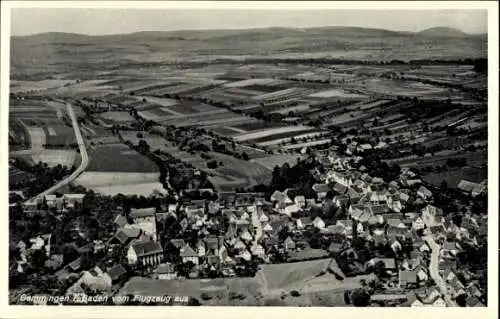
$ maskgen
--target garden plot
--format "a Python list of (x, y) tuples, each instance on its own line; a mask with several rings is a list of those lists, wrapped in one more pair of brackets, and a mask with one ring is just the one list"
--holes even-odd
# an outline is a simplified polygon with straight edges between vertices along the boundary
[(299, 126), (288, 126), (276, 128), (262, 130), (245, 134), (239, 135), (234, 137), (235, 140), (240, 142), (244, 141), (257, 140), (268, 137), (282, 134), (286, 134), (298, 132), (309, 131), (314, 128), (307, 126), (297, 125)]

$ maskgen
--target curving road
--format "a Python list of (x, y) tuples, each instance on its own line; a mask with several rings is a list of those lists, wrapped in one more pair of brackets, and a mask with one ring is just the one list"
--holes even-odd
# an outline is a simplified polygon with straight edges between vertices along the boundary
[(439, 273), (439, 256), (441, 248), (439, 244), (436, 243), (432, 237), (429, 235), (424, 237), (424, 239), (428, 244), (432, 250), (430, 263), (429, 268), (430, 274), (436, 284), (439, 288), (448, 307), (453, 307), (458, 306), (452, 299), (448, 292), (446, 283)]
[(80, 152), (81, 157), (81, 161), (80, 165), (73, 173), (50, 188), (39, 194), (33, 198), (28, 200), (27, 202), (31, 202), (38, 198), (48, 195), (54, 192), (60, 188), (65, 186), (72, 182), (75, 179), (85, 170), (88, 165), (89, 160), (88, 155), (86, 148), (80, 129), (75, 113), (71, 104), (66, 103), (68, 113), (71, 118), (77, 142)]

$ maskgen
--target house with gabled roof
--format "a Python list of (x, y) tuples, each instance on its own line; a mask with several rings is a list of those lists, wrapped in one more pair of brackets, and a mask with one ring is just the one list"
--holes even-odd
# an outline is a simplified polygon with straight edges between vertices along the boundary
[(251, 246), (251, 251), (253, 255), (263, 258), (262, 257), (266, 256), (265, 255), (265, 251), (263, 246), (259, 244), (258, 244)]
[(297, 228), (297, 229), (301, 230), (307, 228), (305, 227), (309, 226), (313, 225), (312, 221), (310, 217), (301, 217), (296, 220)]
[(445, 273), (450, 270), (455, 271), (457, 270), (457, 262), (456, 260), (446, 259), (440, 259), (438, 264), (438, 268), (440, 273), (441, 274)]
[(163, 249), (160, 243), (155, 241), (149, 240), (151, 241), (141, 241), (133, 243), (130, 246), (127, 253), (127, 258), (130, 265), (134, 265), (153, 266), (159, 264), (163, 261)]
[(269, 233), (273, 231), (273, 230), (272, 226), (268, 223), (265, 223), (263, 227), (263, 231)]
[(122, 279), (127, 272), (124, 267), (120, 264), (115, 264), (115, 265), (106, 270), (107, 275), (111, 278), (112, 283), (115, 283)]
[(114, 236), (111, 240), (110, 240), (112, 244), (113, 242), (118, 243), (122, 245), (126, 245), (127, 244), (134, 239), (138, 239), (141, 234), (141, 230), (139, 228), (131, 227), (130, 228), (126, 228), (118, 229)]
[(185, 263), (189, 261), (193, 262), (196, 265), (198, 265), (199, 261), (199, 257), (198, 255), (193, 248), (191, 248), (189, 244), (187, 244), (181, 248), (179, 252), (179, 256), (181, 257), (183, 263)]
[(337, 254), (343, 251), (345, 247), (343, 243), (339, 243), (335, 242), (332, 241), (329, 246), (328, 251), (329, 253), (333, 254)]
[(284, 246), (287, 251), (294, 250), (296, 247), (295, 241), (289, 236), (285, 239), (284, 244)]
[(418, 217), (414, 219), (412, 223), (412, 228), (415, 230), (421, 230), (425, 228), (426, 227), (424, 222), (422, 218), (420, 217)]
[(318, 228), (319, 229), (324, 229), (326, 225), (324, 221), (323, 221), (319, 216), (315, 218), (312, 223), (314, 227)]
[(458, 253), (461, 249), (458, 243), (454, 241), (446, 241), (442, 244), (440, 254), (443, 257), (448, 258), (452, 258), (456, 257)]
[(383, 269), (387, 271), (395, 271), (396, 269), (396, 262), (394, 258), (381, 258), (375, 257), (377, 258), (373, 258), (367, 262), (367, 265), (371, 266), (375, 266), (377, 263), (381, 262), (383, 265)]
[(291, 217), (293, 213), (296, 213), (300, 211), (302, 209), (296, 204), (290, 204), (292, 205), (288, 205), (281, 210), (281, 214), (282, 213), (287, 216)]
[(335, 183), (332, 188), (332, 190), (336, 193), (340, 195), (346, 194), (348, 187), (340, 183)]
[(118, 226), (118, 228), (121, 228), (125, 226), (128, 222), (126, 217), (120, 214), (121, 215), (117, 215), (114, 220), (114, 224)]
[(424, 186), (420, 186), (418, 190), (417, 191), (417, 196), (418, 196), (424, 200), (428, 200), (432, 198), (433, 195), (431, 191)]
[(390, 210), (387, 204), (383, 204), (379, 205), (370, 205), (366, 206), (369, 208), (371, 214), (374, 215), (379, 215), (388, 213)]
[(155, 213), (157, 208), (153, 207), (149, 207), (151, 208), (139, 208), (141, 209), (135, 208), (131, 208), (130, 210), (129, 217), (133, 219), (134, 221), (135, 222), (141, 219), (147, 219), (154, 218)]
[(306, 200), (304, 196), (302, 195), (297, 195), (299, 196), (295, 196), (294, 201), (296, 205), (300, 208), (304, 208), (306, 205)]
[(422, 209), (422, 219), (427, 227), (429, 227), (442, 224), (443, 220), (443, 210), (432, 205), (427, 205), (426, 207)]
[(403, 223), (399, 218), (391, 218), (387, 220), (387, 224), (389, 227), (402, 228), (406, 229), (406, 227)]
[(156, 274), (157, 274), (159, 280), (172, 280), (176, 278), (177, 277), (177, 273), (175, 270), (175, 265), (172, 263), (163, 263), (165, 264), (160, 264), (156, 270)]
[(466, 295), (466, 292), (465, 287), (460, 281), (458, 278), (459, 277), (454, 277), (453, 279), (448, 282), (447, 288), (449, 293), (451, 294), (452, 298), (456, 298), (460, 296), (461, 295)]
[(402, 288), (413, 288), (417, 286), (418, 284), (417, 274), (415, 271), (401, 270), (399, 272), (399, 287)]
[(326, 196), (328, 192), (329, 191), (331, 190), (328, 184), (314, 184), (312, 187), (312, 188), (315, 193), (318, 201), (319, 200), (323, 200)]

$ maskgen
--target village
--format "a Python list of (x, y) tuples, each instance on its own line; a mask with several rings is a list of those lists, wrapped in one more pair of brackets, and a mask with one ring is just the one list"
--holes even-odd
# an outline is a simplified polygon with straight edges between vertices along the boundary
[[(449, 196), (457, 211), (446, 211), (436, 206), (436, 202), (442, 205), (446, 190), (424, 185), (420, 177), (409, 169), (399, 169), (392, 180), (370, 174), (361, 156), (340, 154), (333, 149), (312, 151), (305, 148), (296, 166), (275, 167), (273, 181), (267, 192), (215, 192), (210, 189), (204, 190), (214, 195), (212, 199), (192, 199), (192, 193), (182, 192), (174, 197), (138, 198), (134, 204), (119, 197), (102, 197), (91, 192), (47, 195), (36, 203), (10, 205), (11, 230), (21, 232), (16, 242), (11, 242), (11, 298), (13, 302), (32, 288), (34, 282), (43, 282), (43, 291), (55, 294), (120, 295), (126, 286), (127, 294), (143, 293), (161, 281), (186, 282), (207, 279), (225, 278), (229, 281), (241, 277), (258, 277), (263, 265), (305, 264), (316, 260), (331, 259), (328, 269), (339, 281), (360, 275), (372, 274), (371, 280), (362, 279), (345, 292), (345, 303), (357, 306), (377, 305), (384, 306), (486, 306), (484, 274), (487, 219), (484, 203), (486, 194), (486, 185), (462, 181), (459, 190)], [(295, 187), (294, 182), (285, 182), (290, 188), (272, 189), (294, 174), (293, 167), (307, 167), (313, 179)], [(91, 218), (94, 211), (106, 211), (110, 224)], [(188, 296), (197, 304), (213, 298), (206, 293)], [(152, 279), (134, 286), (134, 281), (139, 277)], [(241, 291), (232, 299), (245, 298), (245, 291)], [(64, 230), (57, 230), (62, 222)], [(51, 221), (44, 221), (50, 215)]]

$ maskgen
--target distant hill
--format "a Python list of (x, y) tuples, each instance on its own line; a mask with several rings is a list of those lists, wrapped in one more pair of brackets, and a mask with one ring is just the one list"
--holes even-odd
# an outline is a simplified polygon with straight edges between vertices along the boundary
[(417, 33), (353, 27), (287, 28), (274, 27), (269, 28), (234, 30), (208, 30), (148, 31), (125, 34), (93, 36), (67, 33), (48, 33), (18, 37), (11, 37), (11, 74), (39, 72), (53, 73), (81, 69), (90, 70), (115, 68), (136, 63), (162, 63), (176, 61), (208, 61), (221, 58), (227, 59), (236, 58), (332, 58), (348, 60), (388, 61), (392, 60), (441, 59), (449, 60), (487, 57), (487, 37), (468, 35), (458, 30), (449, 28), (432, 28)]
[(421, 31), (416, 34), (418, 36), (433, 37), (450, 38), (454, 38), (471, 37), (472, 35), (466, 33), (460, 30), (454, 28), (444, 27), (435, 27), (433, 28), (426, 29), (422, 31)]

